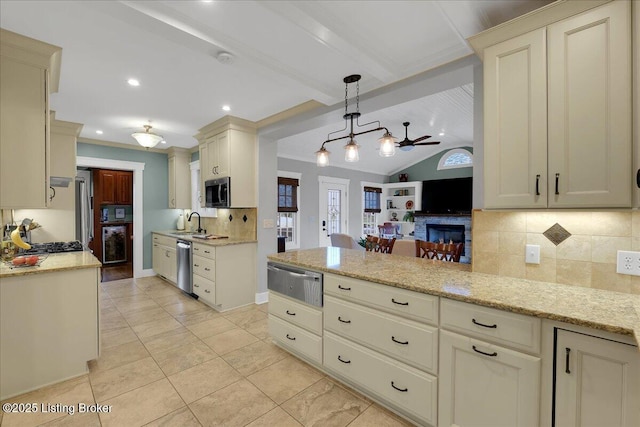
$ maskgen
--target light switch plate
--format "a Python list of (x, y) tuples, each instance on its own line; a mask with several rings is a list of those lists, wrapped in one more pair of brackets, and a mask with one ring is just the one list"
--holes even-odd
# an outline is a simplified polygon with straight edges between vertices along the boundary
[(628, 275), (633, 275), (640, 276), (640, 252), (632, 251), (627, 251), (617, 250), (617, 273)]
[(266, 229), (274, 228), (274, 220), (272, 219), (264, 219), (263, 222), (263, 228)]
[(530, 264), (540, 264), (540, 245), (527, 244), (526, 246), (525, 259), (525, 263)]

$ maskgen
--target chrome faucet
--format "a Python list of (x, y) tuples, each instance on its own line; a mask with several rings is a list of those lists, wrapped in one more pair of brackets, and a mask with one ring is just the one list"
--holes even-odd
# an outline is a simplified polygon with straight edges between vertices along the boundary
[(200, 224), (201, 217), (199, 213), (195, 211), (191, 213), (190, 213), (188, 217), (188, 222), (191, 222), (191, 219), (194, 214), (197, 214), (198, 216), (198, 227), (196, 231), (198, 233), (206, 232), (206, 230), (203, 230), (201, 227), (201, 222)]

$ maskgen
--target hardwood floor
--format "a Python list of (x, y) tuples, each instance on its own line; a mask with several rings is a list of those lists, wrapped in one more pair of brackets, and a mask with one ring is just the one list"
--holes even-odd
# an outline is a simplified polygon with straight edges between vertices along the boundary
[(103, 266), (101, 270), (101, 280), (103, 283), (106, 282), (130, 278), (133, 278), (133, 270), (132, 262), (110, 266)]

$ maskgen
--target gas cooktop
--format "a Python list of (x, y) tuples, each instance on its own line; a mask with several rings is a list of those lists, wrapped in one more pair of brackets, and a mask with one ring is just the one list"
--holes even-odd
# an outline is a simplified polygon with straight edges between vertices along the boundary
[(84, 248), (80, 241), (72, 241), (70, 242), (61, 242), (39, 243), (35, 243), (31, 244), (31, 249), (22, 251), (23, 254), (34, 254), (57, 253), (83, 251)]

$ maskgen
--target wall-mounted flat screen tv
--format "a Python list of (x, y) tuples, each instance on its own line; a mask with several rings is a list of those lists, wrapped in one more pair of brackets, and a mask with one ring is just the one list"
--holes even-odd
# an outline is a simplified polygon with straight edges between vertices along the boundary
[(421, 213), (442, 214), (470, 214), (472, 207), (472, 177), (459, 178), (423, 181), (422, 192), (422, 206)]

